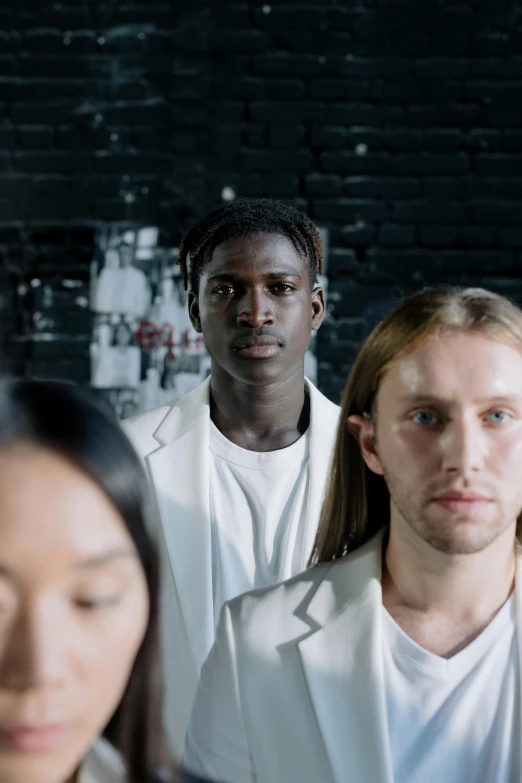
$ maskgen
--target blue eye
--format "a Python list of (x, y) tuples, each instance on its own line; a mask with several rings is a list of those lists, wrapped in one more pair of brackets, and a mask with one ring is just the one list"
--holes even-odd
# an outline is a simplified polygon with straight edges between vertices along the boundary
[(413, 420), (417, 423), (423, 425), (428, 425), (434, 423), (434, 416), (432, 412), (426, 411), (421, 411), (414, 414)]
[(507, 414), (503, 411), (493, 411), (493, 412), (489, 414), (489, 416), (490, 420), (494, 423), (502, 423), (506, 420), (507, 416)]

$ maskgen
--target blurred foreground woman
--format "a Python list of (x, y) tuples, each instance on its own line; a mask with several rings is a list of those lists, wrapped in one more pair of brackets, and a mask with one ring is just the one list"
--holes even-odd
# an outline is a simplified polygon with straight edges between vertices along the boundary
[(0, 385), (0, 783), (150, 783), (161, 778), (161, 719), (156, 678), (157, 564), (154, 550), (146, 530), (147, 483), (138, 459), (115, 421), (69, 387), (30, 380), (14, 380)]

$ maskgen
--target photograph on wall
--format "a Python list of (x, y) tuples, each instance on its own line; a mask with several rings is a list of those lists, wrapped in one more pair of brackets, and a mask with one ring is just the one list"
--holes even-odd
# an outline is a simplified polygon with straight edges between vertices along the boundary
[[(196, 332), (191, 323), (188, 312), (188, 299), (177, 263), (179, 248), (161, 245), (158, 227), (141, 227), (133, 229), (115, 224), (105, 224), (96, 234), (94, 258), (91, 267), (90, 304), (93, 315), (93, 330), (90, 351), (91, 387), (110, 403), (120, 417), (124, 418), (147, 411), (162, 404), (174, 402), (198, 386), (210, 373), (210, 358), (206, 351), (202, 335)], [(310, 348), (305, 358), (305, 374), (313, 383), (317, 381), (316, 333), (312, 333)], [(321, 231), (326, 256), (327, 234)], [(322, 276), (319, 282), (326, 290), (326, 277)]]

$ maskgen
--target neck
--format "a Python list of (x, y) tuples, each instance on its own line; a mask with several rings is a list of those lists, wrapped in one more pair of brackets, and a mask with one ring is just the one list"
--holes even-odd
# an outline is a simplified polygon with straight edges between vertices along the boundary
[(437, 654), (449, 657), (465, 647), (486, 627), (508, 598), (513, 589), (516, 565), (516, 555), (514, 543), (515, 523), (507, 528), (484, 550), (471, 554), (448, 554), (434, 549), (403, 521), (394, 520), (392, 513), (389, 539), (384, 560), (382, 581), (384, 606), (404, 630), (423, 647)]
[(227, 438), (240, 447), (254, 451), (269, 451), (286, 447), (296, 441), (306, 430), (309, 424), (310, 411), (308, 398), (305, 394), (304, 371), (302, 365), (291, 375), (280, 381), (266, 386), (255, 386), (240, 382), (233, 378), (221, 368), (213, 366), (211, 376), (211, 418), (215, 425)]

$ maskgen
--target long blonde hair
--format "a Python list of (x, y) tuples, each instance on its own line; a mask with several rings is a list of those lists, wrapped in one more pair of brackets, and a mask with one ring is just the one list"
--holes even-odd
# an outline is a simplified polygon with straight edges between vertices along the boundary
[(461, 289), (449, 286), (438, 286), (424, 289), (406, 298), (381, 320), (365, 341), (352, 368), (342, 397), (341, 412), (328, 487), (320, 519), (319, 527), (309, 565), (329, 562), (358, 548), (389, 522), (390, 496), (383, 477), (370, 472), (363, 459), (358, 443), (348, 432), (346, 422), (350, 415), (371, 415), (382, 378), (392, 363), (427, 339), (450, 331), (486, 333), (491, 338), (514, 346), (522, 351), (522, 310), (504, 297), (480, 288)]

